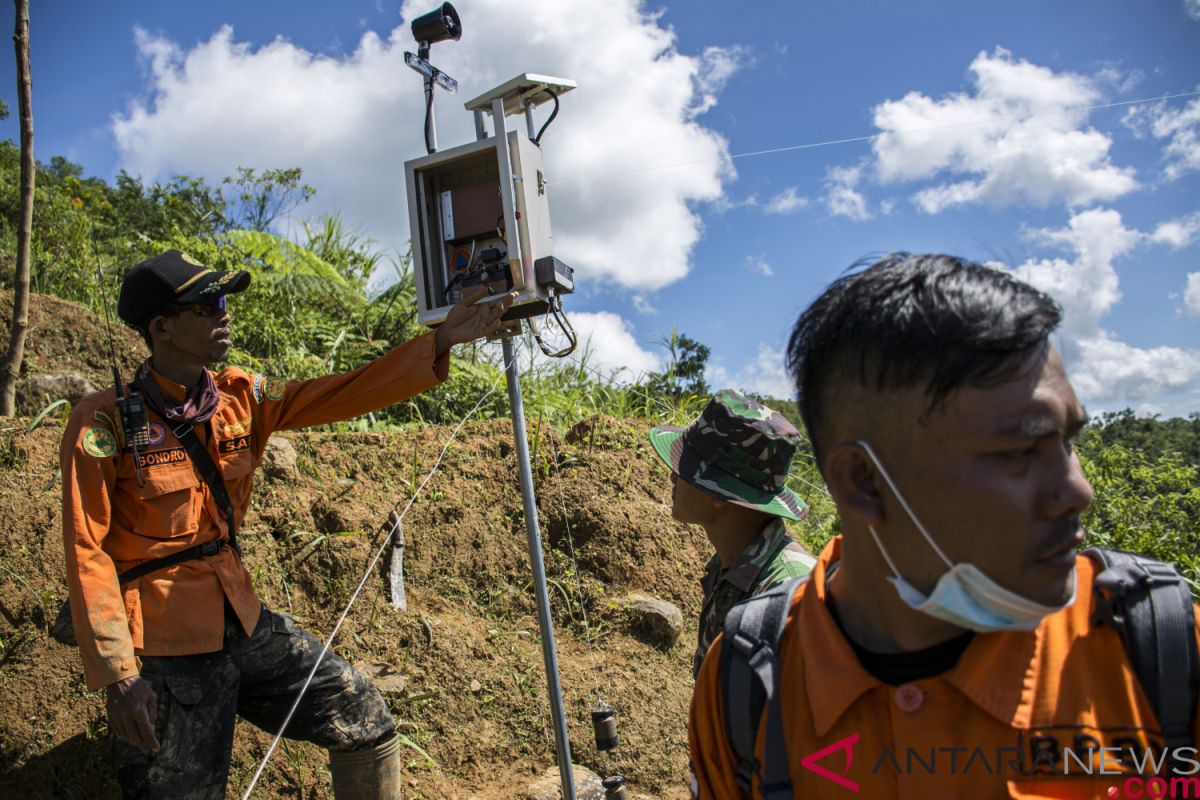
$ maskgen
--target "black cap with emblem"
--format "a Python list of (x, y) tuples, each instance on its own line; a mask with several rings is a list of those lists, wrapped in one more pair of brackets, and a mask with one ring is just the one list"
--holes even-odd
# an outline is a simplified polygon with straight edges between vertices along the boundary
[(118, 314), (123, 321), (136, 328), (142, 327), (150, 317), (171, 306), (208, 301), (224, 295), (241, 292), (249, 286), (251, 277), (248, 271), (218, 271), (210, 269), (184, 253), (173, 249), (140, 263), (125, 275), (118, 301)]

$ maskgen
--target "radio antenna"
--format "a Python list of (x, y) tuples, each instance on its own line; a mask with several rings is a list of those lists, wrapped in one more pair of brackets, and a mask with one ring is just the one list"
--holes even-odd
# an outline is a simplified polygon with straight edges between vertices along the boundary
[(109, 295), (100, 264), (94, 224), (89, 221), (96, 277), (100, 289), (110, 353), (110, 366), (114, 383), (116, 409), (125, 443), (133, 453), (136, 478), (139, 486), (144, 486), (144, 477), (142, 469), (140, 450), (149, 446), (149, 431), (144, 402), (135, 390), (127, 391), (121, 378), (115, 352), (114, 336), (109, 307)]

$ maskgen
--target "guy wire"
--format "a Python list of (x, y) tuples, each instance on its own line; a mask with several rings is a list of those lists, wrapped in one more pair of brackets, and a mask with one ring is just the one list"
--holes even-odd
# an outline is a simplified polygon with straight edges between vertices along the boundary
[(542, 397), (541, 419), (546, 420), (547, 436), (557, 479), (556, 492), (563, 517), (573, 572), (578, 585), (581, 599), (579, 604), (593, 677), (593, 691), (595, 699), (600, 699), (599, 685), (590, 624), (587, 616), (585, 590), (582, 580), (570, 525), (570, 518), (562, 487), (563, 481), (557, 448), (555, 442), (555, 432), (552, 424), (546, 414), (546, 398)]
[[(888, 131), (865, 135), (784, 146), (710, 158), (646, 166), (608, 174), (613, 175), (628, 175), (651, 171), (703, 164), (725, 162), (743, 158), (853, 143), (873, 141), (887, 135), (899, 136), (975, 126), (1001, 123), (1012, 120), (1023, 121), (1048, 116), (1048, 112), (1030, 114), (1022, 116), (1017, 114), (1001, 115), (993, 118), (902, 130)], [(1200, 96), (1200, 90), (1159, 96), (1085, 106), (1064, 108), (1052, 113), (1090, 112), (1120, 107)], [(569, 177), (565, 179), (547, 181), (547, 185), (560, 185), (578, 180)]]
[[(337, 634), (362, 590), (372, 575), (376, 565), (403, 521), (404, 517), (411, 508), (422, 491), (439, 469), (450, 447), (467, 421), (472, 417), (489, 397), (496, 392), (504, 375), (503, 370), (490, 389), (480, 397), (476, 404), (459, 422), (445, 443), (434, 465), (413, 493), (378, 549), (330, 633), (325, 639), (321, 652), (283, 721), (279, 731), (268, 748), (242, 796), (242, 800), (248, 800), (285, 731)], [(518, 352), (514, 349), (514, 361)]]

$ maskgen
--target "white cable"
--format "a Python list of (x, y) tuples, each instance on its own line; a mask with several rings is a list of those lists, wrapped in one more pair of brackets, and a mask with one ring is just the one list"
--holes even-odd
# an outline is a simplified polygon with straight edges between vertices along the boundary
[(457, 425), (443, 447), (434, 465), (414, 492), (372, 560), (342, 613), (325, 641), (320, 654), (287, 714), (279, 731), (275, 736), (242, 796), (242, 800), (248, 800), (285, 731), (337, 634), (362, 590), (372, 575), (375, 567), (405, 516), (421, 492), (440, 467), (449, 448), (464, 425), (491, 395), (497, 391), (504, 374), (503, 372), (489, 391), (485, 393)]
[[(978, 120), (912, 129), (889, 131), (866, 135), (778, 147), (712, 158), (647, 166), (619, 172), (613, 172), (608, 175), (627, 175), (656, 170), (728, 161), (742, 158), (852, 143), (873, 141), (886, 135), (898, 136), (939, 131), (957, 128), (1002, 123), (1013, 119), (1028, 120), (1054, 113), (1088, 112), (1132, 105), (1200, 96), (1200, 90), (1154, 97), (1078, 107), (1070, 107), (1043, 114), (1016, 115), (1000, 116), (984, 120)], [(568, 178), (562, 180), (548, 181), (546, 185), (560, 185), (577, 179)]]
[[(591, 629), (586, 610), (586, 599), (569, 521), (570, 517), (562, 488), (563, 481), (552, 423), (547, 419), (547, 436), (557, 479), (556, 489), (563, 516), (572, 565), (580, 591), (580, 611), (583, 622), (593, 680), (593, 689), (596, 699), (600, 699), (600, 684), (597, 673), (595, 654), (593, 650)], [(543, 397), (542, 418), (546, 420), (545, 407), (545, 400)]]
[(795, 473), (789, 473), (789, 477), (793, 478), (825, 495), (827, 498), (832, 499), (832, 496), (827, 488), (813, 483)]

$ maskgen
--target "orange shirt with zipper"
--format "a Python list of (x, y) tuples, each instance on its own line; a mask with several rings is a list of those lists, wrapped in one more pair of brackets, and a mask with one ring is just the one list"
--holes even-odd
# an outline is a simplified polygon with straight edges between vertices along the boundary
[[(253, 632), (261, 609), (248, 572), (232, 548), (223, 546), (216, 555), (181, 562), (120, 586), (117, 575), (141, 563), (213, 541), (229, 541), (229, 527), (212, 494), (172, 431), (173, 425), (147, 407), (152, 443), (140, 453), (144, 484), (138, 482), (133, 453), (122, 445), (113, 389), (84, 397), (73, 410), (59, 451), (63, 483), (63, 530), (71, 612), (88, 686), (96, 690), (139, 673), (137, 655), (167, 656), (214, 652), (223, 646), (224, 605), (227, 599), (247, 634)], [(448, 374), (449, 354), (437, 359), (432, 332), (402, 344), (369, 364), (347, 373), (285, 383), (229, 366), (213, 376), (221, 399), (211, 419), (196, 431), (221, 471), (239, 529), (250, 499), (253, 475), (271, 433), (348, 419), (395, 403), (439, 384)], [(181, 401), (186, 389), (154, 373), (154, 378), (167, 396)]]

